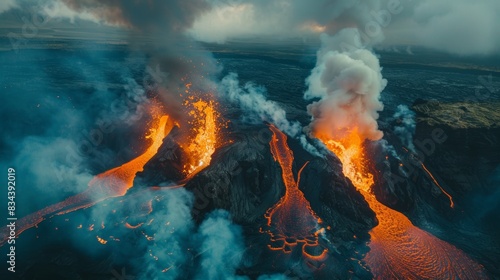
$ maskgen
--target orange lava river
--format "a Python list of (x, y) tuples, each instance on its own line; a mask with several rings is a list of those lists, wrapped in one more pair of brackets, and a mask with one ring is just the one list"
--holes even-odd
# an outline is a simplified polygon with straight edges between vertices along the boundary
[[(145, 137), (152, 140), (151, 144), (144, 153), (130, 161), (118, 167), (109, 170), (97, 175), (88, 183), (88, 187), (84, 192), (70, 197), (63, 201), (44, 208), (36, 212), (26, 216), (17, 221), (17, 227), (16, 236), (28, 229), (35, 226), (48, 217), (55, 215), (60, 215), (80, 209), (89, 207), (108, 198), (123, 196), (133, 184), (136, 173), (142, 171), (145, 164), (156, 154), (164, 139), (170, 132), (173, 127), (173, 122), (169, 120), (169, 116), (165, 115), (157, 120), (156, 128), (150, 130), (151, 134)], [(8, 237), (8, 232), (3, 229), (0, 233), (0, 246), (4, 244)]]
[(362, 141), (355, 130), (344, 139), (330, 139), (322, 135), (316, 135), (328, 148), (337, 155), (343, 164), (344, 175), (349, 178), (368, 203), (370, 207), (376, 214), (379, 224), (370, 231), (371, 239), (369, 244), (370, 250), (366, 255), (364, 259), (376, 279), (483, 279), (487, 278), (483, 268), (463, 252), (454, 246), (414, 226), (406, 216), (380, 203), (370, 191), (373, 184), (373, 175), (368, 172), (366, 168), (368, 162), (365, 156)]
[(271, 151), (274, 158), (280, 165), (282, 170), (282, 177), (286, 190), (285, 194), (277, 204), (270, 208), (266, 214), (268, 229), (266, 233), (270, 234), (272, 243), (269, 247), (272, 250), (280, 250), (288, 254), (296, 248), (302, 248), (302, 255), (308, 259), (319, 260), (323, 260), (327, 255), (328, 250), (318, 245), (318, 234), (324, 230), (319, 226), (321, 221), (312, 210), (309, 203), (305, 198), (303, 194), (298, 187), (298, 183), (300, 179), (300, 173), (305, 166), (299, 171), (296, 181), (292, 169), (294, 157), (286, 142), (287, 138), (280, 130), (271, 125), (270, 128), (273, 134), (270, 144)]
[[(35, 226), (47, 218), (56, 215), (60, 215), (80, 209), (89, 207), (108, 198), (124, 196), (133, 185), (134, 179), (137, 173), (142, 171), (145, 164), (155, 156), (163, 142), (163, 140), (173, 129), (175, 122), (167, 115), (161, 116), (158, 112), (162, 109), (155, 104), (151, 109), (154, 128), (150, 128), (150, 134), (144, 138), (150, 139), (150, 145), (141, 155), (124, 164), (97, 175), (88, 183), (88, 188), (83, 192), (70, 197), (61, 202), (48, 206), (17, 221), (17, 227), (16, 236), (28, 229)], [(179, 144), (188, 156), (184, 167), (184, 172), (187, 180), (209, 165), (212, 155), (216, 148), (220, 126), (218, 120), (220, 116), (215, 109), (216, 104), (211, 101), (206, 101), (189, 96), (185, 103), (186, 108), (191, 108), (188, 114), (190, 118), (189, 127), (189, 138)], [(0, 247), (6, 242), (9, 234), (8, 230), (5, 228), (0, 231)]]

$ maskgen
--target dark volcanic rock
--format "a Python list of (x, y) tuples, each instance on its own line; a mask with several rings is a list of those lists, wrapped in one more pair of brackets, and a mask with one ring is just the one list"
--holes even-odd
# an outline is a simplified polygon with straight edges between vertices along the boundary
[(445, 142), (440, 145), (436, 145), (435, 151), (426, 154), (429, 163), (457, 195), (457, 199), (472, 192), (495, 192), (500, 185), (491, 183), (495, 170), (500, 164), (500, 103), (473, 103), (469, 102), (447, 103), (434, 102), (418, 102), (412, 108), (417, 114), (417, 122), (416, 139), (432, 139), (432, 131), (442, 130), (446, 138)]
[(500, 261), (500, 245), (498, 237), (500, 233), (500, 223), (498, 219), (500, 212), (500, 103), (475, 103), (471, 102), (441, 103), (435, 102), (417, 102), (412, 108), (417, 114), (417, 126), (415, 139), (431, 139), (436, 130), (442, 130), (447, 140), (436, 145), (435, 151), (425, 153), (426, 157), (425, 163), (436, 175), (438, 179), (451, 194), (457, 206), (452, 220), (452, 224), (444, 227), (445, 238), (449, 238), (455, 244), (479, 259), (486, 268), (496, 277), (500, 276), (498, 265)]
[[(244, 226), (253, 259), (251, 268), (246, 269), (242, 274), (284, 272), (289, 266), (289, 262), (298, 262), (296, 254), (289, 254), (279, 251), (270, 251), (267, 247), (271, 237), (266, 233), (259, 233), (259, 229), (267, 222), (264, 216), (267, 210), (276, 204), (285, 193), (285, 188), (280, 164), (275, 161), (271, 153), (269, 143), (271, 133), (266, 126), (257, 127), (245, 128), (245, 133), (234, 134), (230, 137), (234, 139), (233, 143), (216, 151), (209, 166), (203, 170), (186, 184), (185, 188), (193, 192), (195, 199), (192, 216), (198, 221), (202, 221), (205, 215), (215, 209), (220, 208), (228, 210), (236, 223)], [(361, 264), (362, 254), (367, 251), (368, 231), (377, 224), (375, 215), (362, 196), (343, 174), (339, 160), (332, 155), (325, 158), (313, 156), (302, 148), (299, 141), (288, 138), (288, 144), (294, 155), (293, 171), (296, 177), (300, 168), (309, 160), (308, 164), (302, 171), (299, 186), (312, 209), (322, 220), (322, 225), (326, 230), (324, 237), (327, 241), (322, 241), (330, 252), (325, 268), (315, 271), (324, 277), (347, 278), (357, 275), (362, 278), (370, 277), (370, 273)]]
[[(443, 189), (452, 196), (455, 206), (459, 208), (466, 207), (470, 196), (474, 194), (492, 194), (500, 190), (496, 174), (500, 165), (500, 113), (497, 109), (500, 104), (452, 103), (440, 103), (436, 101), (427, 101), (418, 100), (413, 107), (417, 115), (417, 126), (414, 138), (415, 152), (404, 149), (390, 129), (385, 131), (385, 139), (395, 147), (398, 152), (398, 157), (390, 154), (385, 155), (377, 145), (370, 146), (372, 156), (377, 165), (373, 171), (376, 177), (377, 186), (374, 190), (379, 200), (391, 207), (407, 212), (414, 208), (417, 196), (428, 202), (444, 211), (450, 212), (450, 219), (453, 215), (452, 211), (445, 206), (450, 204), (449, 199), (434, 182), (434, 178)], [(431, 176), (426, 171), (431, 172)]]
[(377, 224), (374, 212), (371, 210), (361, 194), (355, 189), (350, 180), (344, 177), (341, 171), (341, 166), (337, 159), (332, 160), (333, 156), (331, 156), (326, 159), (317, 159), (310, 162), (303, 171), (301, 177), (300, 188), (304, 193), (307, 200), (311, 203), (311, 207), (332, 229), (333, 234), (344, 240), (352, 240), (354, 235), (360, 236), (360, 234), (366, 233)]
[(229, 136), (234, 139), (234, 143), (218, 149), (212, 156), (211, 164), (187, 183), (185, 187), (193, 192), (195, 196), (195, 200), (193, 212), (195, 219), (201, 220), (205, 214), (213, 210), (219, 208), (228, 210), (237, 223), (252, 223), (257, 219), (263, 217), (267, 209), (275, 204), (284, 193), (285, 189), (281, 179), (280, 170), (275, 168), (273, 158), (270, 152), (268, 143), (270, 135), (267, 127), (261, 127), (257, 129)]

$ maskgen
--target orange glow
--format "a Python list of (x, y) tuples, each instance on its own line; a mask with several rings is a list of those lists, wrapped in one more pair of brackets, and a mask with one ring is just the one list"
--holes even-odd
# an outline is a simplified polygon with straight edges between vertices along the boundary
[(365, 153), (362, 145), (363, 141), (357, 133), (357, 129), (353, 129), (345, 138), (337, 140), (330, 139), (325, 135), (317, 135), (316, 137), (322, 141), (326, 146), (327, 148), (338, 156), (343, 165), (343, 174), (350, 179), (357, 188), (367, 192), (369, 192), (372, 185), (374, 184), (373, 175), (366, 170), (367, 162), (365, 158)]
[(425, 171), (430, 177), (436, 185), (437, 186), (439, 187), (443, 194), (445, 194), (448, 198), (450, 202), (450, 207), (453, 208), (454, 208), (454, 203), (451, 195), (444, 190), (437, 181), (431, 173), (422, 162), (421, 165)]
[(218, 124), (219, 115), (216, 109), (213, 101), (194, 100), (194, 97), (189, 97), (185, 103), (185, 106), (187, 106), (191, 109), (188, 114), (191, 119), (188, 124), (192, 127), (190, 139), (183, 145), (181, 144), (183, 149), (189, 157), (188, 161), (184, 164), (184, 172), (188, 177), (192, 176), (210, 164), (212, 153), (214, 153), (217, 146), (219, 130), (219, 122)]
[(269, 209), (265, 215), (269, 229), (265, 231), (271, 236), (272, 245), (267, 246), (272, 250), (276, 251), (280, 250), (286, 253), (290, 253), (299, 244), (302, 248), (302, 253), (304, 257), (316, 260), (322, 260), (326, 258), (328, 250), (320, 246), (318, 241), (319, 235), (324, 229), (318, 227), (321, 221), (312, 210), (309, 203), (301, 192), (298, 187), (300, 172), (304, 169), (305, 165), (300, 169), (297, 181), (295, 180), (292, 169), (294, 159), (293, 155), (286, 142), (287, 136), (271, 124), (270, 128), (273, 134), (270, 144), (271, 151), (274, 158), (280, 165), (282, 170), (282, 178), (286, 189), (285, 194), (278, 203)]
[(150, 129), (150, 134), (146, 136), (146, 139), (151, 139), (152, 143), (144, 153), (132, 160), (120, 166), (107, 171), (95, 176), (93, 180), (90, 181), (89, 186), (91, 188), (101, 188), (101, 192), (103, 185), (106, 189), (105, 191), (109, 197), (123, 196), (133, 184), (136, 173), (143, 171), (143, 166), (156, 154), (164, 139), (166, 137), (173, 127), (173, 122), (169, 122), (169, 116), (163, 115), (159, 120), (156, 128)]
[(304, 30), (306, 30), (315, 33), (320, 33), (324, 32), (327, 28), (327, 26), (319, 24), (320, 23), (314, 22), (309, 22), (304, 24), (303, 24), (301, 29)]
[(103, 244), (103, 245), (107, 243), (107, 240), (104, 239), (98, 236), (96, 236), (97, 239), (99, 243)]
[(126, 221), (125, 226), (126, 228), (133, 229), (141, 227), (143, 224), (144, 223), (140, 223), (136, 225), (132, 225), (127, 222)]
[(390, 279), (394, 278), (405, 279), (486, 279), (483, 267), (471, 259), (463, 252), (454, 246), (414, 226), (406, 216), (378, 202), (373, 196), (364, 194), (367, 201), (372, 209), (376, 213), (379, 223), (371, 232), (370, 252), (366, 255), (365, 259), (376, 279)]
[[(154, 128), (150, 129), (150, 133), (145, 138), (150, 139), (151, 143), (144, 153), (130, 161), (120, 166), (97, 175), (89, 182), (88, 187), (84, 192), (70, 197), (65, 200), (42, 209), (34, 213), (28, 215), (17, 221), (17, 227), (16, 236), (43, 221), (44, 219), (53, 215), (60, 215), (80, 209), (89, 207), (99, 202), (108, 198), (122, 196), (133, 186), (133, 181), (137, 172), (142, 171), (145, 164), (156, 154), (164, 139), (170, 132), (174, 124), (167, 115), (162, 116), (157, 116), (154, 121)], [(4, 244), (7, 240), (9, 233), (3, 229), (0, 233), (0, 246)], [(159, 110), (157, 107), (152, 107), (152, 114)], [(94, 225), (90, 226), (89, 230), (94, 230)]]
[(465, 253), (453, 246), (414, 226), (406, 216), (380, 203), (371, 192), (371, 188), (374, 182), (373, 175), (368, 172), (366, 167), (369, 163), (365, 154), (362, 141), (354, 129), (346, 138), (333, 140), (321, 135), (316, 136), (333, 152), (338, 156), (342, 163), (344, 175), (349, 178), (357, 189), (364, 197), (370, 207), (376, 214), (379, 224), (370, 231), (371, 239), (369, 244), (370, 250), (364, 258), (376, 279), (482, 279), (485, 275), (483, 267), (468, 257)]

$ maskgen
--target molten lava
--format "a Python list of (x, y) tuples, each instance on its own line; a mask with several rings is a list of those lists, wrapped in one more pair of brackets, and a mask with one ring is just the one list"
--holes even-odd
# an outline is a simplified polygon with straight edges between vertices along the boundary
[[(336, 154), (343, 164), (344, 175), (349, 178), (368, 203), (370, 207), (376, 214), (379, 224), (371, 230), (370, 250), (364, 258), (376, 279), (481, 279), (486, 277), (482, 266), (476, 263), (460, 250), (453, 246), (414, 226), (406, 216), (378, 202), (374, 195), (370, 193), (373, 182), (373, 176), (366, 167), (368, 163), (364, 150), (362, 140), (354, 130), (343, 139), (330, 139), (322, 135), (316, 135), (330, 150)], [(426, 170), (432, 179), (434, 177)]]
[(338, 140), (329, 139), (326, 135), (317, 135), (316, 137), (324, 143), (328, 149), (337, 155), (343, 164), (343, 174), (350, 179), (357, 188), (367, 192), (369, 192), (372, 185), (374, 184), (373, 175), (368, 172), (366, 167), (367, 163), (363, 147), (363, 139), (357, 134), (357, 129), (353, 129), (346, 137)]
[(168, 122), (169, 118), (167, 115), (160, 117), (158, 128), (150, 130), (150, 134), (145, 139), (151, 139), (153, 142), (145, 152), (136, 158), (120, 166), (107, 171), (96, 176), (89, 184), (90, 189), (100, 188), (100, 192), (109, 192), (108, 198), (109, 197), (123, 196), (133, 184), (136, 173), (143, 171), (143, 166), (156, 154), (162, 143), (164, 138), (168, 135), (173, 127), (173, 122)]
[(210, 164), (212, 153), (214, 153), (217, 146), (219, 130), (219, 122), (218, 124), (219, 115), (216, 109), (213, 101), (205, 101), (201, 99), (195, 101), (193, 97), (189, 97), (184, 106), (192, 107), (188, 114), (191, 119), (189, 122), (191, 128), (190, 139), (187, 140), (185, 144), (181, 145), (183, 149), (189, 158), (184, 166), (184, 172), (188, 177), (192, 176)]
[(447, 192), (444, 189), (438, 182), (432, 174), (428, 169), (418, 157), (416, 154), (414, 154), (404, 147), (401, 148), (403, 148), (405, 152), (409, 153), (413, 160), (417, 161), (420, 164), (422, 168), (427, 174), (435, 184), (441, 191), (443, 194), (447, 196), (450, 202), (450, 208), (454, 208), (454, 206), (453, 197)]
[(270, 128), (273, 133), (270, 143), (271, 151), (275, 160), (280, 164), (282, 171), (282, 178), (286, 189), (285, 194), (280, 201), (268, 210), (265, 216), (267, 220), (268, 232), (270, 234), (273, 244), (268, 247), (272, 250), (282, 250), (286, 253), (291, 252), (296, 245), (302, 246), (302, 255), (310, 259), (323, 260), (327, 255), (328, 250), (319, 246), (318, 240), (318, 236), (324, 229), (320, 228), (321, 221), (312, 210), (309, 203), (305, 198), (303, 194), (298, 187), (301, 172), (305, 165), (299, 172), (297, 182), (295, 179), (292, 170), (294, 157), (286, 142), (287, 136), (275, 127), (271, 125)]
[(97, 239), (99, 243), (103, 244), (103, 245), (107, 244), (107, 240), (104, 239), (98, 236), (96, 236)]
[(442, 188), (440, 184), (437, 181), (432, 174), (426, 167), (422, 162), (421, 165), (423, 169), (430, 177), (436, 185), (442, 192), (444, 194), (447, 196), (450, 202), (450, 207), (453, 208), (454, 208), (454, 204), (452, 196)]
[[(123, 196), (133, 184), (136, 173), (142, 171), (145, 164), (154, 156), (161, 145), (163, 140), (170, 132), (173, 127), (173, 123), (167, 115), (156, 118), (156, 128), (151, 129), (149, 135), (145, 137), (152, 140), (151, 144), (144, 153), (130, 161), (120, 166), (97, 175), (89, 182), (87, 190), (81, 193), (68, 198), (63, 201), (47, 207), (24, 217), (17, 221), (17, 230), (16, 235), (20, 234), (25, 230), (37, 225), (47, 217), (54, 215), (60, 215), (80, 209), (89, 207), (105, 199), (113, 197)], [(3, 230), (0, 234), (0, 246), (6, 242), (8, 235), (7, 231)]]

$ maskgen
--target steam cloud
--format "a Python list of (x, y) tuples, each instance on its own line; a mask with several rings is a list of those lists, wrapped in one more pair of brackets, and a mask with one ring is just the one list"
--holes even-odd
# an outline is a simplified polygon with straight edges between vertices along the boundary
[(200, 226), (198, 237), (201, 241), (199, 247), (201, 258), (201, 270), (197, 279), (246, 279), (246, 277), (239, 277), (235, 276), (236, 270), (242, 261), (244, 253), (244, 245), (242, 231), (240, 227), (232, 224), (228, 212), (224, 210), (214, 210), (205, 220)]
[[(236, 270), (243, 261), (245, 246), (241, 227), (232, 223), (229, 213), (224, 210), (215, 210), (207, 215), (200, 225), (196, 225), (192, 218), (191, 213), (194, 201), (194, 197), (191, 192), (183, 188), (155, 191), (144, 190), (135, 194), (134, 199), (115, 204), (113, 208), (118, 216), (109, 211), (108, 207), (92, 207), (91, 214), (88, 218), (89, 221), (104, 221), (104, 225), (112, 225), (120, 222), (123, 217), (122, 213), (130, 213), (131, 209), (137, 209), (136, 201), (147, 201), (161, 197), (160, 203), (153, 205), (153, 211), (147, 215), (149, 223), (137, 229), (130, 229), (123, 227), (115, 227), (112, 231), (114, 235), (121, 236), (133, 235), (132, 230), (139, 234), (133, 239), (129, 239), (133, 244), (127, 244), (116, 248), (117, 252), (128, 256), (132, 253), (129, 245), (135, 248), (134, 252), (138, 257), (131, 260), (126, 260), (136, 274), (136, 279), (248, 279), (236, 275)], [(76, 246), (82, 247), (82, 250), (95, 253), (95, 248), (91, 246), (84, 246), (75, 238)], [(141, 233), (155, 238), (148, 241)], [(95, 233), (99, 234), (98, 228)]]
[(231, 73), (223, 78), (220, 84), (219, 90), (220, 94), (231, 102), (238, 105), (246, 114), (242, 117), (247, 121), (253, 123), (258, 123), (262, 121), (267, 121), (273, 124), (290, 136), (295, 137), (301, 130), (301, 126), (299, 122), (295, 121), (291, 122), (286, 119), (286, 111), (281, 108), (276, 102), (268, 100), (264, 95), (266, 91), (264, 87), (258, 87), (251, 83), (247, 83), (242, 87), (240, 86), (237, 74)]
[(317, 64), (306, 81), (308, 88), (304, 95), (305, 99), (319, 99), (308, 106), (308, 113), (313, 117), (309, 128), (313, 135), (317, 133), (324, 133), (329, 137), (335, 139), (341, 138), (348, 134), (355, 128), (363, 139), (378, 140), (382, 138), (383, 134), (378, 128), (377, 122), (378, 112), (383, 109), (383, 105), (380, 101), (380, 94), (388, 82), (382, 78), (380, 65), (376, 56), (368, 50), (361, 48), (360, 37), (357, 29), (344, 29), (333, 37), (323, 34), (321, 38), (322, 45), (317, 54)]
[[(151, 224), (151, 229), (154, 234), (159, 246), (155, 244), (150, 245), (140, 263), (137, 263), (138, 271), (141, 271), (140, 275), (141, 279), (158, 279), (166, 277), (169, 279), (177, 279), (183, 272), (180, 267), (186, 263), (189, 257), (187, 249), (191, 242), (190, 237), (195, 227), (191, 217), (191, 210), (193, 203), (193, 197), (191, 193), (183, 189), (176, 189), (166, 195), (164, 200), (165, 208), (153, 211), (153, 218), (158, 222)], [(150, 253), (158, 257), (158, 261), (151, 258)], [(161, 273), (164, 268), (168, 268), (168, 273)]]
[(221, 96), (230, 102), (239, 106), (243, 113), (242, 117), (244, 121), (251, 123), (258, 123), (265, 121), (272, 123), (283, 132), (290, 136), (298, 139), (305, 150), (314, 155), (322, 156), (315, 146), (311, 144), (302, 132), (303, 128), (298, 121), (289, 121), (286, 115), (286, 111), (280, 107), (278, 103), (266, 99), (265, 95), (267, 90), (263, 87), (259, 87), (250, 82), (241, 87), (236, 73), (231, 73), (224, 77), (218, 87), (218, 91)]
[(413, 136), (415, 132), (416, 126), (415, 117), (415, 113), (408, 108), (407, 106), (403, 105), (399, 105), (396, 111), (393, 116), (396, 120), (397, 123), (394, 128), (394, 132), (400, 139), (402, 143), (412, 151), (415, 152), (415, 148), (413, 142)]
[[(93, 175), (120, 164), (133, 157), (133, 153), (128, 149), (143, 133), (138, 125), (145, 122), (147, 101), (145, 91), (133, 78), (131, 71), (126, 68), (111, 71), (99, 68), (98, 61), (103, 58), (97, 54), (91, 56), (83, 63), (73, 56), (62, 55), (54, 57), (49, 65), (37, 60), (32, 60), (34, 56), (43, 55), (43, 51), (36, 51), (20, 56), (19, 64), (24, 74), (31, 77), (44, 77), (45, 82), (27, 82), (20, 77), (11, 75), (5, 70), (0, 82), (10, 88), (2, 94), (1, 116), (5, 121), (0, 124), (2, 131), (10, 131), (0, 137), (0, 146), (3, 154), (0, 162), (2, 166), (13, 166), (24, 175), (18, 180), (21, 184), (33, 186), (30, 192), (26, 192), (17, 198), (25, 207), (19, 208), (19, 215), (26, 215), (84, 190)], [(71, 83), (61, 79), (55, 68), (67, 73), (72, 82), (83, 86), (75, 88)], [(113, 136), (124, 134), (131, 135), (129, 140), (117, 139)], [(128, 58), (135, 63), (144, 63), (143, 58)], [(76, 71), (74, 65), (80, 65)], [(13, 117), (23, 115), (18, 119)]]
[[(186, 274), (186, 266), (192, 261), (194, 253), (195, 258), (199, 258), (199, 269), (194, 279), (230, 279), (245, 278), (235, 276), (236, 270), (243, 258), (244, 246), (242, 231), (240, 227), (232, 223), (228, 212), (224, 210), (216, 210), (208, 215), (197, 230), (191, 217), (191, 211), (193, 203), (193, 195), (184, 189), (176, 189), (166, 194), (165, 209), (154, 214), (154, 219), (158, 221), (152, 229), (160, 245), (154, 244), (149, 247), (141, 263), (136, 264), (139, 270), (144, 271), (140, 275), (142, 279), (177, 279)], [(150, 252), (158, 257), (158, 261), (151, 258)], [(164, 268), (169, 268), (167, 272), (162, 272)], [(189, 250), (189, 248), (194, 248), (194, 252)]]

